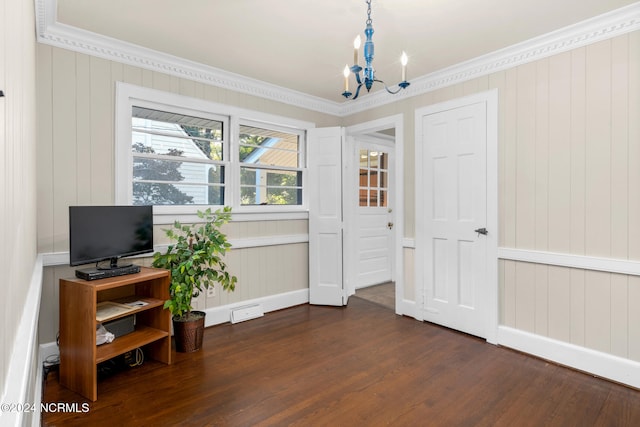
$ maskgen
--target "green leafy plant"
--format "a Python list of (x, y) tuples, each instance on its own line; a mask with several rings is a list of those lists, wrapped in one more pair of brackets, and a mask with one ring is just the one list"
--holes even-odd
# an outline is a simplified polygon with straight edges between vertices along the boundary
[(164, 230), (167, 236), (176, 243), (169, 245), (165, 253), (156, 252), (153, 257), (153, 267), (168, 269), (171, 273), (170, 299), (165, 302), (164, 307), (169, 309), (174, 318), (185, 319), (190, 318), (192, 307), (192, 298), (196, 297), (204, 290), (218, 282), (225, 291), (234, 291), (237, 279), (227, 271), (227, 266), (223, 260), (223, 256), (231, 247), (225, 234), (221, 232), (220, 228), (231, 220), (231, 208), (226, 206), (213, 212), (210, 207), (203, 211), (198, 211), (198, 217), (205, 221), (187, 225), (175, 221), (172, 228)]

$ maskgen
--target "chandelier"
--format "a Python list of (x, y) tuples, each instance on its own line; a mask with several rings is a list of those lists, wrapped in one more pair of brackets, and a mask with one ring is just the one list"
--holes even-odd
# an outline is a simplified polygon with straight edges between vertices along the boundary
[[(359, 34), (354, 41), (354, 65), (350, 67), (346, 65), (343, 72), (344, 78), (344, 92), (341, 94), (348, 99), (353, 95), (353, 100), (357, 99), (363, 84), (369, 93), (374, 82), (382, 83), (388, 93), (395, 94), (409, 86), (411, 84), (406, 81), (406, 67), (408, 60), (406, 53), (404, 51), (401, 56), (402, 72), (402, 81), (396, 85), (399, 87), (395, 90), (390, 89), (382, 80), (376, 78), (372, 63), (374, 56), (374, 45), (372, 38), (374, 31), (372, 24), (371, 13), (371, 0), (367, 0), (367, 14), (366, 27), (364, 31), (366, 38), (364, 45), (364, 57), (365, 63), (364, 70), (358, 63), (358, 59), (361, 42), (361, 38)], [(354, 96), (349, 90), (349, 79), (350, 73), (354, 73), (357, 86)]]

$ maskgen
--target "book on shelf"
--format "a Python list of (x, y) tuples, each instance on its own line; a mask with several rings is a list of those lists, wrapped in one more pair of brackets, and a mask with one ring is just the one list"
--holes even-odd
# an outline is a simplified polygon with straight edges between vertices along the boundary
[(110, 319), (126, 313), (130, 311), (135, 310), (136, 306), (130, 306), (125, 304), (119, 303), (112, 301), (103, 301), (105, 302), (98, 303), (96, 309), (96, 320), (100, 322), (106, 321)]

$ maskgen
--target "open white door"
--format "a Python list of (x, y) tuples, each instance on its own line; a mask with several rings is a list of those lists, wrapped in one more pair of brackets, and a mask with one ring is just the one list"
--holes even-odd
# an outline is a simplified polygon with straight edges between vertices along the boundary
[(342, 171), (343, 129), (338, 127), (310, 129), (308, 135), (308, 178), (307, 195), (309, 202), (309, 299), (310, 304), (341, 306), (346, 304), (348, 296), (343, 287), (343, 240), (342, 183)]

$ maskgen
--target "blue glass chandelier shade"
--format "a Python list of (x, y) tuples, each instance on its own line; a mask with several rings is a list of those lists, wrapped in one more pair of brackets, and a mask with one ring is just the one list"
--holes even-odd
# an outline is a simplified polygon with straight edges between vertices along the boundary
[[(374, 44), (372, 39), (374, 32), (371, 16), (371, 0), (366, 1), (368, 7), (367, 11), (368, 17), (364, 32), (366, 39), (364, 45), (364, 55), (365, 65), (364, 70), (358, 63), (358, 55), (361, 41), (360, 36), (356, 37), (354, 44), (354, 65), (350, 67), (347, 65), (343, 71), (344, 77), (344, 92), (341, 94), (348, 99), (353, 95), (353, 100), (357, 99), (363, 84), (368, 93), (375, 82), (378, 82), (384, 85), (387, 92), (391, 94), (396, 94), (410, 85), (406, 80), (406, 71), (407, 57), (404, 51), (401, 58), (402, 68), (402, 81), (397, 84), (398, 88), (394, 90), (390, 89), (382, 80), (376, 78), (374, 69), (372, 64), (374, 57)], [(354, 74), (357, 86), (354, 94), (349, 91), (349, 80), (350, 72)]]

